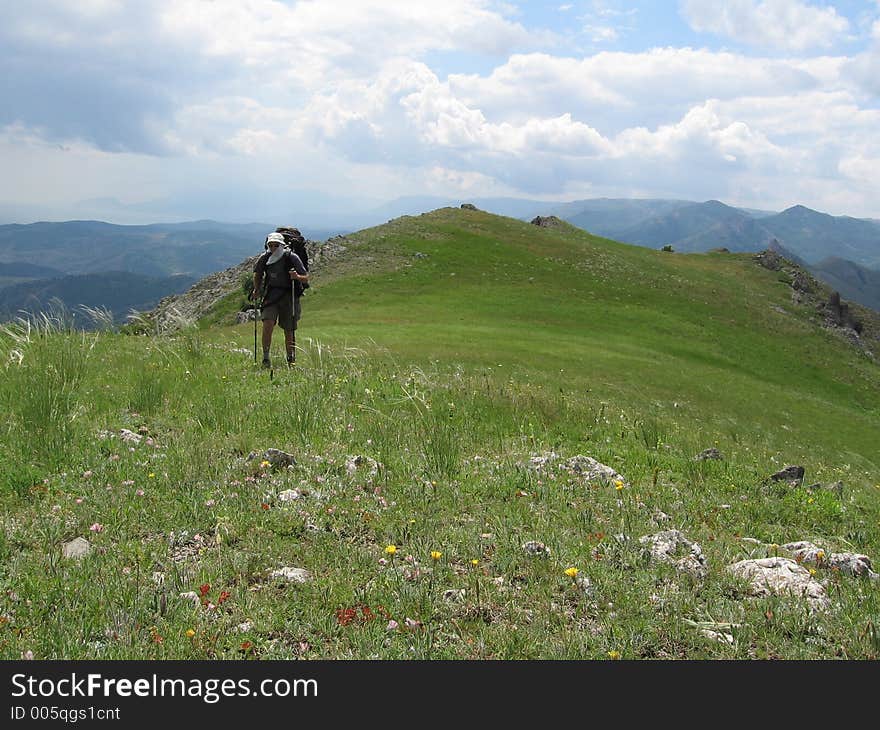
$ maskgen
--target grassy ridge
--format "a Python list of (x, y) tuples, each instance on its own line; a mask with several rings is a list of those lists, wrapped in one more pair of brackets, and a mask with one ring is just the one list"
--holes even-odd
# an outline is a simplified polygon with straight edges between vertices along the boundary
[(797, 445), (787, 458), (806, 458), (818, 452), (826, 459), (844, 450), (875, 463), (880, 411), (876, 366), (832, 334), (821, 330), (790, 302), (789, 289), (774, 272), (759, 268), (748, 255), (671, 255), (599, 239), (567, 225), (544, 229), (478, 212), (445, 209), (419, 218), (406, 218), (360, 234), (361, 245), (371, 250), (377, 241), (410, 263), (390, 272), (361, 274), (317, 285), (307, 297), (304, 331), (320, 332), (322, 338), (362, 344), (371, 339), (406, 358), (454, 360), (481, 367), (503, 362), (520, 368), (546, 385), (584, 393), (594, 400), (611, 399), (630, 408), (663, 409), (672, 417), (686, 407), (686, 419), (705, 423), (719, 433), (760, 433), (782, 450)]
[[(136, 658), (873, 658), (880, 656), (880, 597), (876, 583), (816, 566), (833, 606), (821, 614), (794, 598), (754, 598), (724, 567), (742, 559), (786, 554), (778, 545), (807, 538), (827, 550), (880, 555), (877, 365), (810, 323), (775, 275), (738, 256), (677, 256), (624, 246), (569, 229), (543, 229), (477, 212), (442, 210), (350, 236), (346, 263), (317, 277), (305, 299), (297, 370), (268, 373), (253, 365), (253, 325), (185, 329), (170, 338), (9, 330), (0, 335), (0, 407), (7, 416), (0, 426), (0, 658)], [(708, 571), (700, 580), (648, 558), (638, 537), (676, 527), (702, 546)], [(588, 455), (620, 472), (623, 482), (587, 481), (567, 464), (577, 454)], [(786, 463), (803, 463), (809, 483), (842, 484), (834, 489), (793, 487), (766, 479)], [(92, 552), (80, 561), (60, 556), (63, 543), (86, 537)], [(267, 448), (281, 448), (297, 458), (289, 470), (263, 462)], [(303, 568), (310, 576), (303, 585), (270, 576), (281, 567)], [(695, 454), (714, 445), (725, 460), (696, 461)], [(547, 549), (534, 556), (522, 546), (540, 540)], [(707, 637), (700, 628), (729, 634), (730, 641)]]

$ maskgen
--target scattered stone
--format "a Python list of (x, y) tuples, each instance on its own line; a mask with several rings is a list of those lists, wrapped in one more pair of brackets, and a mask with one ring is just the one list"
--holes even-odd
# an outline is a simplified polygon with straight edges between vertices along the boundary
[(763, 541), (754, 538), (748, 537), (739, 537), (738, 540), (746, 543), (760, 546), (764, 544)]
[(587, 597), (593, 597), (594, 589), (590, 578), (582, 573), (579, 573), (575, 579), (575, 583)]
[(679, 570), (690, 574), (697, 578), (703, 578), (707, 572), (706, 562), (700, 546), (686, 538), (684, 534), (677, 530), (668, 530), (651, 535), (642, 536), (638, 541), (649, 548), (651, 558), (658, 561), (672, 564)]
[(550, 549), (546, 547), (544, 543), (537, 541), (528, 541), (522, 545), (522, 548), (527, 554), (535, 556), (544, 555), (550, 555)]
[(671, 521), (672, 518), (667, 514), (657, 509), (652, 516), (652, 521), (659, 524)]
[(826, 565), (832, 569), (837, 569), (846, 574), (862, 577), (863, 576), (873, 580), (879, 580), (880, 576), (872, 570), (872, 563), (869, 557), (861, 554), (847, 553), (833, 553), (826, 558)]
[(443, 592), (442, 597), (445, 601), (452, 602), (458, 602), (464, 600), (466, 593), (466, 589), (448, 589)]
[[(250, 309), (243, 311), (238, 311), (236, 314), (236, 324), (245, 324), (254, 321), (256, 314), (256, 309)], [(251, 354), (250, 351), (245, 351), (249, 354)]]
[(478, 209), (476, 206), (470, 203), (462, 203), (460, 207), (460, 209), (477, 211)]
[(732, 574), (749, 582), (751, 595), (761, 597), (772, 595), (802, 597), (806, 599), (813, 609), (827, 608), (830, 604), (824, 586), (813, 578), (807, 569), (790, 559), (779, 557), (740, 561), (727, 567)]
[(91, 551), (91, 545), (87, 540), (81, 537), (78, 537), (62, 545), (62, 554), (64, 558), (76, 559), (78, 560), (88, 555)]
[(311, 580), (311, 574), (306, 570), (301, 568), (287, 567), (283, 567), (273, 571), (269, 575), (269, 579), (283, 579), (289, 582), (301, 583), (305, 583)]
[(346, 459), (345, 466), (346, 470), (349, 475), (353, 475), (360, 470), (367, 469), (367, 479), (374, 479), (378, 474), (380, 464), (375, 460), (367, 456), (361, 455), (351, 456)]
[(528, 465), (529, 468), (536, 471), (540, 471), (553, 462), (558, 459), (558, 455), (553, 451), (547, 453), (530, 457)]
[(805, 472), (803, 466), (791, 465), (771, 475), (770, 479), (774, 481), (783, 481), (787, 482), (792, 486), (798, 486), (802, 484)]
[(196, 605), (201, 604), (200, 597), (196, 592), (192, 591), (188, 591), (179, 593), (179, 598), (191, 601)]
[(236, 630), (242, 633), (246, 633), (252, 630), (254, 624), (249, 620), (247, 620), (236, 626)]
[(587, 482), (605, 482), (610, 484), (619, 481), (626, 485), (626, 479), (612, 468), (601, 463), (591, 457), (581, 455), (577, 455), (566, 460), (562, 466), (562, 468), (574, 474), (584, 477)]
[(723, 460), (723, 456), (717, 448), (713, 447), (704, 450), (694, 458), (695, 461), (714, 460)]
[(262, 454), (262, 460), (268, 461), (273, 468), (287, 468), (296, 465), (296, 460), (294, 456), (290, 454), (275, 448), (269, 448)]
[(277, 495), (277, 499), (279, 502), (286, 503), (294, 501), (299, 499), (302, 495), (300, 491), (296, 489), (289, 489), (281, 492)]
[(143, 436), (137, 433), (136, 433), (124, 428), (120, 430), (120, 435), (123, 441), (138, 444), (142, 441)]
[(794, 555), (796, 561), (830, 569), (836, 569), (845, 574), (856, 576), (863, 576), (875, 580), (879, 578), (878, 574), (873, 571), (871, 559), (867, 555), (852, 553), (828, 553), (824, 550), (807, 541), (798, 541), (781, 546)]

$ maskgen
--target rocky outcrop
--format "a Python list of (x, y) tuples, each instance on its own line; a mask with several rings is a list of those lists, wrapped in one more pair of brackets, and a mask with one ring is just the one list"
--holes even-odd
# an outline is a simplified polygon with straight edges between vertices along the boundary
[(761, 559), (741, 561), (727, 567), (728, 571), (748, 582), (750, 596), (763, 597), (772, 595), (781, 596), (804, 597), (813, 609), (827, 608), (830, 604), (824, 586), (813, 578), (810, 572), (793, 560), (780, 557), (771, 557)]
[(558, 217), (550, 215), (552, 216), (537, 216), (529, 222), (533, 225), (544, 228), (555, 227), (562, 225), (562, 221)]

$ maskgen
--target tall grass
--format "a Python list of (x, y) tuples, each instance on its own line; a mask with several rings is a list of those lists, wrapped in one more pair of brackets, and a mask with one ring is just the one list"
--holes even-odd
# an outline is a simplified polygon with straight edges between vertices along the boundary
[[(822, 572), (836, 603), (833, 611), (813, 616), (798, 599), (748, 599), (724, 567), (737, 560), (773, 554), (783, 542), (808, 538), (830, 549), (880, 553), (875, 525), (880, 515), (877, 489), (841, 464), (825, 464), (826, 476), (843, 480), (844, 488), (814, 490), (770, 484), (775, 454), (740, 431), (734, 442), (695, 422), (686, 437), (660, 410), (645, 417), (607, 402), (560, 398), (559, 387), (546, 387), (455, 363), (424, 365), (395, 361), (387, 352), (305, 341), (298, 369), (266, 373), (237, 344), (216, 332), (195, 361), (185, 338), (22, 331), (4, 334), (3, 347), (21, 349), (21, 362), (9, 361), (0, 390), (11, 426), (3, 432), (4, 463), (25, 465), (0, 471), (3, 524), (0, 555), (15, 555), (0, 574), (0, 613), (11, 620), (0, 655), (12, 659), (29, 650), (42, 658), (607, 658), (610, 651), (629, 658), (875, 657), (880, 604), (870, 581)], [(648, 559), (637, 538), (673, 525), (701, 544), (710, 570), (698, 581)], [(588, 482), (560, 466), (577, 454), (593, 456), (626, 476), (626, 488)], [(308, 569), (311, 582), (287, 587), (267, 575), (283, 565)], [(77, 536), (88, 538), (94, 552), (80, 561), (61, 558), (61, 544)], [(261, 462), (267, 448), (282, 448), (297, 459), (291, 469), (274, 469)], [(719, 439), (724, 461), (694, 461), (694, 447)], [(736, 625), (733, 644), (705, 639), (701, 628)], [(67, 444), (48, 450), (34, 442), (66, 428)], [(547, 552), (535, 555), (522, 548), (530, 539), (544, 542)], [(37, 439), (13, 436), (24, 424)], [(573, 566), (589, 588), (564, 572)], [(55, 394), (48, 398), (28, 392), (29, 387)], [(197, 602), (179, 595), (195, 591)], [(661, 510), (670, 522), (654, 521)]]

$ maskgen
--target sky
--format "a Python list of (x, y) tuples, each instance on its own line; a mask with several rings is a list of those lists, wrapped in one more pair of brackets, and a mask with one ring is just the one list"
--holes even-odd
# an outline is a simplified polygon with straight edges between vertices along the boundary
[(459, 198), (511, 197), (555, 201), (602, 197), (720, 200), (732, 205), (778, 211), (797, 203), (835, 215), (880, 218), (880, 0), (680, 0), (674, 1), (314, 0), (0, 0), (0, 223), (96, 218), (122, 224), (213, 218), (230, 222), (331, 220), (341, 210), (363, 210), (400, 196), (420, 195)]

